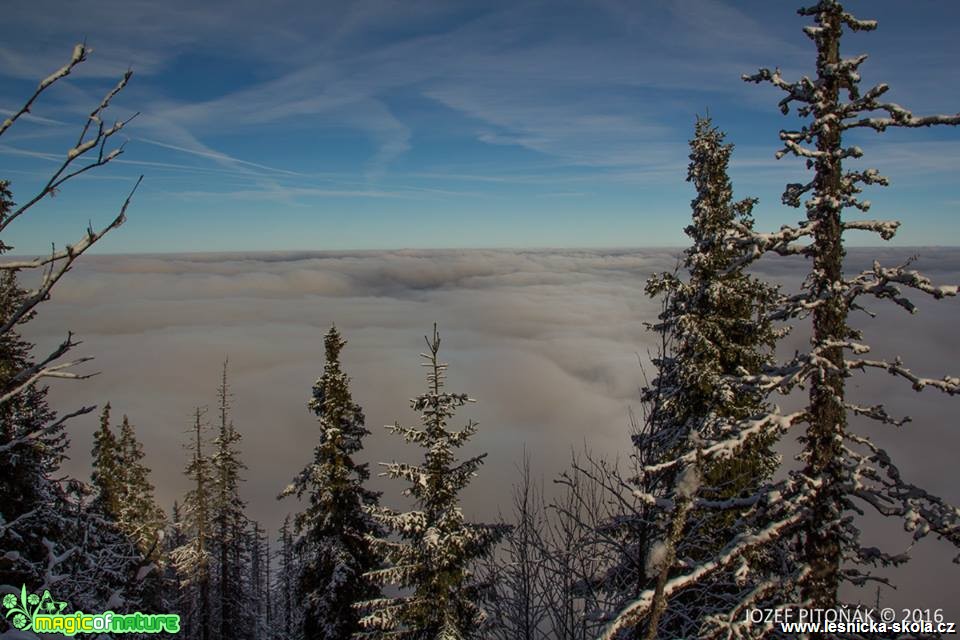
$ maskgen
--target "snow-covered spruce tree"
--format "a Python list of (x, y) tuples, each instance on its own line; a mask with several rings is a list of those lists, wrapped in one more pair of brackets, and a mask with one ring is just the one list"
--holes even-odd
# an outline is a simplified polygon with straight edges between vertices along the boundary
[(359, 615), (353, 605), (379, 596), (379, 588), (367, 573), (381, 565), (367, 538), (381, 532), (368, 511), (378, 504), (379, 495), (364, 486), (369, 477), (368, 465), (355, 462), (354, 457), (363, 449), (363, 438), (369, 434), (361, 407), (353, 401), (349, 387), (350, 378), (341, 370), (340, 353), (346, 342), (335, 326), (324, 337), (325, 362), (323, 375), (314, 384), (308, 407), (318, 418), (320, 433), (313, 459), (283, 492), (280, 497), (294, 494), (299, 498), (307, 497), (309, 504), (295, 519), (298, 552), (302, 560), (298, 581), (300, 604), (303, 608), (303, 637), (308, 639), (347, 640), (359, 631)]
[[(64, 488), (55, 479), (67, 445), (62, 419), (58, 421), (47, 401), (47, 388), (32, 383), (0, 405), (0, 547), (4, 552), (0, 557), (0, 592), (17, 594), (24, 583), (32, 589), (49, 583), (47, 573), (48, 543), (53, 543), (61, 552), (64, 548), (63, 523), (57, 517), (68, 502)], [(30, 353), (32, 345), (21, 339), (17, 331), (11, 330), (0, 336), (0, 385), (8, 389), (18, 373), (34, 366)], [(13, 271), (4, 271), (0, 276), (0, 322), (4, 322), (11, 311), (16, 308), (27, 294), (18, 284)], [(9, 193), (0, 181), (0, 218), (9, 210)], [(0, 629), (6, 628), (6, 621), (0, 623)]]
[(861, 547), (853, 516), (865, 502), (885, 516), (900, 517), (917, 540), (932, 532), (960, 546), (960, 511), (903, 480), (887, 453), (849, 429), (848, 415), (859, 415), (887, 424), (903, 424), (879, 406), (860, 406), (847, 399), (846, 381), (857, 370), (878, 369), (908, 381), (916, 391), (929, 387), (953, 395), (960, 392), (959, 378), (926, 379), (913, 373), (900, 361), (870, 360), (859, 330), (849, 324), (850, 311), (861, 309), (864, 296), (888, 299), (912, 313), (917, 309), (902, 292), (903, 286), (938, 299), (957, 294), (957, 286), (939, 286), (906, 265), (887, 268), (875, 262), (873, 268), (850, 278), (844, 272), (844, 233), (849, 230), (873, 232), (888, 241), (896, 232), (900, 222), (850, 219), (844, 216), (844, 210), (868, 211), (870, 203), (858, 197), (864, 185), (886, 185), (888, 180), (873, 169), (846, 170), (843, 161), (864, 155), (858, 146), (845, 146), (844, 134), (863, 129), (882, 132), (891, 127), (923, 127), (960, 124), (960, 114), (917, 117), (900, 105), (883, 100), (889, 86), (882, 83), (862, 92), (860, 68), (868, 56), (841, 57), (840, 44), (844, 31), (873, 31), (878, 23), (855, 18), (836, 0), (825, 0), (798, 11), (815, 22), (803, 29), (817, 48), (816, 76), (789, 82), (776, 70), (763, 69), (744, 80), (771, 83), (786, 93), (779, 106), (786, 115), (794, 102), (799, 116), (810, 120), (799, 129), (779, 133), (784, 146), (776, 156), (791, 154), (804, 159), (814, 175), (807, 184), (788, 184), (783, 197), (784, 204), (806, 208), (806, 220), (773, 234), (755, 234), (747, 244), (760, 251), (806, 256), (812, 263), (802, 291), (792, 298), (781, 315), (811, 319), (812, 331), (811, 349), (778, 371), (756, 381), (765, 388), (809, 386), (809, 402), (800, 422), (806, 424), (802, 457), (804, 468), (799, 476), (806, 485), (809, 503), (798, 526), (806, 571), (799, 582), (802, 599), (813, 607), (834, 607), (838, 602), (838, 588), (844, 580), (860, 585), (870, 578), (870, 566), (902, 563), (907, 558)]
[[(135, 604), (138, 596), (136, 552), (114, 523), (92, 508), (87, 498), (91, 490), (81, 482), (58, 476), (68, 442), (63, 425), (69, 415), (58, 419), (47, 403), (47, 389), (35, 382), (0, 405), (0, 547), (4, 552), (0, 559), (0, 589), (3, 593), (18, 592), (25, 584), (31, 591), (43, 588), (55, 590), (61, 598), (73, 597), (74, 606), (90, 609), (112, 602), (117, 607), (127, 603)], [(31, 345), (21, 339), (16, 331), (9, 331), (0, 338), (0, 383), (6, 384), (16, 373), (32, 366), (29, 353)], [(14, 270), (0, 273), (0, 320), (17, 308), (27, 294), (18, 284)], [(10, 208), (9, 192), (0, 184), (0, 216)], [(25, 323), (33, 314), (29, 314), (20, 320)]]
[(111, 405), (108, 401), (101, 412), (100, 427), (94, 435), (92, 483), (96, 491), (92, 503), (106, 516), (115, 521), (146, 558), (155, 560), (158, 556), (165, 523), (165, 516), (153, 497), (154, 486), (149, 482), (150, 469), (143, 464), (144, 451), (127, 416), (123, 415), (119, 436), (111, 429), (110, 422)]
[(209, 459), (213, 485), (210, 514), (213, 525), (210, 538), (211, 553), (216, 561), (215, 589), (219, 638), (237, 638), (250, 630), (242, 624), (242, 618), (247, 610), (243, 572), (246, 557), (245, 548), (246, 517), (244, 512), (245, 504), (240, 497), (239, 490), (242, 470), (246, 468), (240, 457), (239, 446), (241, 435), (235, 428), (230, 415), (230, 402), (231, 394), (228, 381), (228, 361), (224, 360), (220, 381), (217, 390), (217, 409), (219, 421), (217, 433), (212, 444), (214, 450)]
[(143, 463), (144, 452), (126, 415), (123, 416), (119, 438), (110, 428), (110, 404), (107, 403), (101, 413), (100, 427), (94, 435), (92, 484), (93, 496), (88, 508), (92, 517), (101, 522), (103, 528), (113, 529), (131, 545), (132, 549), (123, 551), (129, 556), (129, 597), (135, 597), (136, 610), (160, 610), (164, 589), (162, 540), (166, 517), (153, 499), (153, 487), (148, 478), (149, 470)]
[(110, 424), (111, 405), (108, 401), (101, 411), (99, 428), (94, 434), (94, 443), (91, 453), (93, 467), (92, 471), (91, 480), (96, 492), (92, 503), (103, 512), (115, 516), (119, 513), (120, 505), (120, 480), (122, 471), (119, 464), (119, 449), (116, 436)]
[(403, 595), (366, 601), (359, 608), (367, 614), (360, 620), (364, 630), (360, 637), (424, 640), (481, 638), (485, 615), (482, 606), (489, 588), (473, 575), (476, 562), (489, 554), (508, 529), (505, 525), (474, 524), (465, 521), (457, 496), (476, 474), (486, 454), (458, 461), (455, 454), (476, 432), (478, 426), (470, 420), (460, 431), (447, 426), (458, 408), (472, 401), (468, 395), (444, 392), (447, 365), (438, 359), (440, 338), (435, 325), (432, 338), (426, 338), (428, 352), (422, 355), (427, 370), (427, 391), (411, 401), (411, 407), (421, 415), (421, 428), (406, 427), (396, 423), (386, 429), (425, 449), (423, 464), (415, 465), (394, 462), (384, 465), (386, 476), (407, 481), (410, 485), (403, 494), (414, 499), (415, 510), (399, 512), (386, 508), (370, 510), (395, 537), (372, 539), (375, 549), (385, 558), (387, 566), (370, 572), (366, 575), (380, 584), (393, 585), (405, 591)]
[[(773, 363), (773, 349), (779, 334), (769, 319), (779, 299), (778, 291), (744, 272), (740, 265), (749, 249), (728, 243), (731, 234), (748, 232), (752, 227), (753, 198), (735, 202), (727, 171), (732, 148), (708, 118), (697, 118), (687, 178), (698, 191), (692, 203), (692, 223), (684, 230), (694, 243), (684, 254), (685, 281), (675, 273), (658, 274), (647, 282), (647, 294), (664, 298), (659, 323), (651, 327), (662, 335), (665, 348), (653, 361), (658, 374), (642, 392), (649, 425), (633, 439), (638, 451), (643, 452), (644, 464), (635, 483), (655, 509), (644, 513), (651, 520), (636, 528), (646, 540), (643, 591), (629, 608), (630, 616), (620, 615), (607, 637), (628, 638), (686, 637), (697, 632), (707, 616), (727, 610), (749, 586), (749, 580), (736, 580), (720, 571), (706, 579), (698, 591), (673, 595), (665, 589), (670, 578), (683, 574), (690, 564), (710, 561), (731, 540), (731, 530), (752, 504), (747, 499), (768, 480), (780, 460), (771, 449), (775, 435), (771, 432), (746, 437), (723, 457), (704, 456), (702, 452), (731, 437), (731, 425), (770, 410), (762, 390), (738, 386), (739, 375), (755, 375)], [(671, 463), (686, 456), (685, 464)], [(633, 555), (625, 560), (632, 566)]]
[(61, 538), (66, 544), (67, 551), (58, 561), (58, 579), (55, 588), (51, 587), (59, 599), (66, 601), (76, 610), (90, 611), (107, 609), (119, 612), (131, 612), (143, 608), (143, 579), (150, 573), (139, 571), (143, 568), (142, 557), (134, 544), (113, 519), (107, 516), (93, 504), (92, 497), (94, 490), (92, 486), (76, 480), (68, 480), (66, 484), (68, 500), (61, 505), (57, 523)]
[(117, 516), (121, 530), (131, 539), (147, 561), (155, 563), (159, 561), (166, 516), (154, 498), (154, 487), (149, 479), (150, 470), (144, 463), (145, 452), (127, 415), (123, 415), (117, 440), (119, 476), (122, 480), (119, 494), (121, 502)]
[[(689, 276), (686, 282), (669, 272), (651, 278), (646, 287), (649, 295), (666, 297), (658, 328), (669, 334), (671, 350), (655, 360), (658, 376), (644, 392), (653, 411), (649, 436), (652, 449), (665, 459), (700, 449), (704, 443), (726, 435), (725, 424), (768, 411), (763, 394), (755, 389), (738, 390), (730, 378), (744, 372), (755, 374), (770, 363), (778, 333), (767, 318), (778, 299), (777, 291), (735, 265), (743, 255), (725, 241), (733, 230), (751, 230), (753, 198), (735, 202), (727, 170), (733, 145), (724, 143), (724, 135), (706, 118), (697, 118), (687, 178), (698, 194), (692, 203), (692, 223), (684, 230), (694, 243), (685, 253), (683, 265)], [(745, 509), (724, 501), (750, 495), (768, 479), (780, 460), (772, 451), (773, 435), (765, 434), (747, 439), (733, 456), (715, 460), (701, 460), (675, 475), (663, 471), (673, 494), (665, 497), (672, 503), (658, 525), (661, 536), (648, 551), (647, 568), (656, 584), (646, 638), (655, 638), (668, 602), (662, 587), (673, 570), (672, 561), (679, 557), (699, 562), (713, 557), (729, 540), (729, 529)], [(682, 625), (701, 620), (728, 591), (716, 583), (711, 590), (712, 599), (699, 598), (697, 604), (685, 603)], [(723, 509), (702, 509), (688, 522), (695, 495), (707, 503), (722, 503)], [(662, 631), (667, 638), (682, 631), (664, 619)]]
[(180, 611), (184, 619), (183, 632), (191, 640), (210, 640), (213, 636), (214, 615), (212, 611), (211, 590), (211, 566), (212, 562), (211, 541), (213, 527), (212, 506), (214, 500), (215, 480), (211, 462), (205, 451), (207, 426), (202, 409), (197, 408), (194, 413), (194, 419), (188, 443), (189, 461), (184, 473), (193, 485), (184, 498), (180, 512), (180, 532), (185, 543), (171, 551), (171, 559), (175, 567), (185, 609)]
[[(870, 567), (903, 563), (908, 556), (862, 547), (855, 517), (867, 504), (884, 516), (900, 517), (916, 540), (932, 533), (960, 545), (960, 511), (904, 480), (886, 452), (849, 428), (848, 416), (855, 415), (898, 426), (907, 421), (890, 416), (883, 406), (862, 406), (847, 399), (846, 379), (862, 369), (879, 369), (910, 382), (915, 391), (930, 387), (952, 395), (960, 391), (958, 378), (928, 379), (912, 373), (899, 359), (889, 362), (863, 358), (870, 348), (860, 342), (860, 332), (848, 324), (850, 310), (863, 309), (863, 296), (889, 299), (911, 312), (916, 309), (902, 291), (905, 286), (938, 299), (957, 294), (956, 286), (938, 286), (906, 265), (874, 268), (851, 277), (844, 274), (844, 231), (871, 231), (889, 240), (900, 223), (844, 218), (844, 209), (868, 210), (869, 203), (858, 198), (864, 185), (887, 185), (887, 180), (872, 169), (845, 171), (843, 161), (864, 154), (857, 146), (844, 146), (843, 133), (851, 130), (960, 124), (960, 115), (917, 117), (899, 105), (881, 100), (889, 88), (882, 84), (861, 92), (859, 69), (867, 57), (841, 58), (839, 45), (844, 30), (870, 31), (877, 23), (857, 19), (834, 0), (825, 0), (798, 11), (816, 22), (804, 30), (817, 47), (816, 77), (787, 82), (778, 71), (764, 69), (745, 80), (771, 83), (788, 93), (779, 105), (785, 114), (794, 102), (799, 116), (811, 120), (800, 129), (779, 134), (784, 144), (778, 158), (791, 153), (804, 159), (814, 174), (809, 183), (786, 185), (784, 204), (806, 207), (806, 220), (772, 233), (738, 232), (728, 237), (729, 246), (746, 249), (743, 265), (768, 252), (805, 256), (812, 265), (801, 292), (784, 299), (771, 317), (809, 319), (812, 326), (811, 348), (783, 365), (740, 378), (741, 389), (787, 393), (803, 385), (810, 390), (806, 407), (786, 415), (775, 410), (729, 426), (727, 438), (663, 464), (662, 468), (682, 469), (700, 458), (729, 458), (737, 444), (758, 433), (781, 433), (798, 424), (806, 424), (800, 459), (804, 466), (740, 502), (753, 504), (743, 520), (747, 525), (714, 558), (691, 567), (664, 584), (666, 595), (693, 588), (716, 573), (730, 568), (756, 585), (726, 611), (713, 617), (700, 637), (757, 637), (769, 633), (770, 625), (750, 625), (742, 614), (749, 607), (792, 606), (832, 608), (838, 605), (841, 582), (860, 585), (877, 578)], [(752, 562), (751, 554), (765, 549), (795, 550), (779, 570)], [(627, 622), (650, 605), (643, 597), (626, 609), (615, 627)]]

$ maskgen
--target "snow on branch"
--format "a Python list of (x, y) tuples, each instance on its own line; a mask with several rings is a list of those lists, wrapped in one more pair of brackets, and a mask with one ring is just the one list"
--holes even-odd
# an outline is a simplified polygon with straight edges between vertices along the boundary
[(801, 411), (789, 414), (772, 413), (755, 419), (744, 420), (737, 424), (737, 431), (731, 437), (719, 440), (709, 445), (686, 453), (661, 463), (644, 466), (641, 471), (645, 474), (656, 473), (682, 465), (691, 465), (696, 463), (699, 457), (716, 460), (732, 457), (750, 438), (762, 435), (774, 431), (782, 434), (794, 424), (803, 421), (806, 417), (806, 413)]
[[(843, 230), (854, 230), (869, 231), (877, 233), (885, 240), (889, 240), (893, 238), (901, 223), (897, 221), (865, 220), (847, 221), (842, 222), (842, 226)], [(869, 207), (869, 203), (860, 203), (852, 201), (849, 203), (862, 209), (864, 206)]]
[(766, 233), (757, 232), (738, 222), (731, 223), (735, 230), (735, 234), (727, 236), (726, 240), (729, 245), (740, 249), (740, 257), (732, 261), (727, 271), (732, 272), (740, 269), (759, 258), (766, 252), (774, 252), (781, 256), (804, 255), (809, 251), (808, 247), (794, 243), (801, 238), (814, 236), (818, 224), (817, 221), (805, 221), (795, 226), (783, 225), (778, 231)]
[(808, 103), (813, 101), (817, 87), (810, 78), (805, 76), (798, 81), (793, 83), (786, 81), (782, 76), (779, 67), (772, 71), (766, 68), (762, 68), (755, 74), (749, 75), (744, 73), (741, 77), (744, 81), (756, 83), (768, 82), (789, 94), (779, 102), (779, 108), (783, 114), (788, 114), (790, 102), (797, 101)]
[[(788, 516), (769, 524), (756, 532), (744, 531), (739, 534), (720, 552), (711, 560), (701, 563), (688, 572), (669, 579), (664, 585), (662, 591), (665, 597), (698, 583), (708, 576), (723, 568), (731, 565), (738, 559), (754, 549), (760, 548), (783, 536), (806, 517), (804, 506), (811, 498), (811, 492), (801, 490), (797, 495), (781, 503)], [(637, 625), (648, 613), (653, 603), (655, 593), (655, 589), (647, 589), (620, 613), (616, 619), (606, 628), (600, 640), (615, 640), (620, 633)]]
[(11, 314), (0, 330), (0, 334), (5, 334), (41, 302), (48, 299), (50, 292), (63, 275), (70, 269), (74, 261), (108, 232), (120, 226), (126, 219), (126, 212), (133, 196), (143, 179), (142, 174), (126, 198), (118, 214), (110, 224), (98, 231), (88, 227), (86, 234), (75, 244), (66, 246), (64, 250), (60, 252), (61, 260), (56, 260), (57, 252), (53, 250), (51, 259), (43, 261), (48, 267), (38, 288), (30, 292), (17, 310)]
[(889, 117), (868, 117), (841, 123), (841, 129), (846, 130), (856, 128), (870, 128), (882, 133), (887, 127), (903, 127), (914, 128), (941, 125), (955, 126), (960, 124), (960, 113), (953, 115), (914, 116), (911, 111), (895, 103), (885, 103), (879, 102), (875, 99), (887, 91), (886, 85), (878, 85), (859, 100), (847, 105), (848, 112), (852, 115), (866, 111), (885, 111)]
[(872, 269), (864, 271), (854, 278), (846, 282), (847, 288), (846, 297), (849, 303), (860, 295), (869, 294), (879, 298), (888, 298), (912, 314), (917, 312), (916, 306), (903, 295), (898, 285), (903, 285), (930, 295), (935, 299), (957, 296), (958, 285), (934, 285), (931, 280), (918, 271), (906, 268), (910, 261), (900, 266), (889, 268), (883, 267), (875, 260)]
[(17, 119), (24, 114), (29, 113), (33, 104), (42, 92), (58, 80), (70, 74), (75, 66), (86, 60), (87, 56), (91, 51), (85, 44), (81, 43), (74, 46), (71, 58), (65, 65), (42, 80), (33, 94), (23, 106), (12, 116), (4, 120), (0, 127), (0, 136), (9, 128), (10, 128)]
[[(103, 120), (103, 113), (109, 105), (111, 100), (125, 87), (132, 75), (132, 71), (128, 70), (115, 87), (109, 91), (94, 110), (89, 115), (82, 129), (75, 146), (68, 151), (65, 159), (36, 195), (28, 200), (0, 222), (0, 233), (16, 219), (45, 197), (49, 195), (55, 195), (58, 189), (67, 181), (94, 168), (105, 165), (123, 153), (124, 149), (123, 144), (109, 151), (107, 149), (108, 140), (118, 133), (139, 114), (135, 113), (125, 120), (118, 120), (111, 127), (106, 127)], [(98, 149), (96, 157), (86, 164), (78, 168), (73, 169), (73, 163), (94, 149)], [(55, 73), (49, 77), (55, 80), (67, 74), (59, 75)], [(36, 93), (31, 101), (36, 98)]]
[(845, 361), (845, 368), (850, 369), (857, 369), (863, 371), (870, 367), (884, 370), (892, 375), (904, 378), (910, 382), (914, 390), (920, 391), (929, 386), (951, 395), (960, 394), (960, 377), (945, 376), (941, 379), (924, 378), (916, 375), (909, 369), (903, 366), (901, 359), (898, 357), (892, 362), (876, 360), (857, 359)]
[(21, 370), (8, 383), (15, 386), (0, 397), (0, 405), (4, 404), (42, 378), (59, 378), (82, 379), (88, 378), (97, 374), (78, 374), (66, 370), (93, 359), (89, 357), (84, 357), (65, 363), (51, 364), (81, 342), (73, 342), (73, 334), (68, 332), (67, 338), (52, 352), (42, 361)]
[(845, 403), (846, 409), (856, 415), (867, 417), (882, 423), (892, 425), (897, 427), (901, 427), (908, 423), (913, 421), (908, 415), (901, 418), (895, 418), (889, 415), (883, 405), (878, 405), (866, 406), (853, 403)]
[[(933, 532), (960, 548), (960, 509), (918, 487), (904, 481), (899, 470), (893, 463), (888, 453), (866, 438), (852, 434), (845, 434), (848, 440), (869, 449), (871, 455), (866, 457), (845, 446), (845, 453), (858, 463), (858, 473), (854, 474), (851, 494), (862, 499), (884, 516), (897, 516), (903, 519), (905, 531), (912, 532), (915, 541)], [(890, 562), (898, 562), (898, 557), (886, 559)], [(960, 554), (953, 561), (960, 564)], [(868, 485), (865, 480), (873, 481), (873, 485)]]
[[(760, 582), (728, 612), (707, 617), (704, 622), (704, 628), (701, 637), (705, 640), (717, 638), (765, 637), (774, 627), (774, 621), (754, 622), (744, 614), (751, 608), (763, 608), (757, 605), (771, 595), (789, 593), (795, 589), (810, 573), (810, 568), (805, 566), (794, 573), (784, 576), (775, 575)], [(779, 607), (801, 606), (801, 603), (788, 603), (779, 598), (777, 603)]]

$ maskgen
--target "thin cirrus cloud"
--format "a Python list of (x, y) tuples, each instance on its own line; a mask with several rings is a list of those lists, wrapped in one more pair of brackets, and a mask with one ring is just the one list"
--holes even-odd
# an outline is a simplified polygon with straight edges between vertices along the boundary
[[(62, 64), (71, 43), (83, 34), (95, 51), (88, 62), (37, 106), (38, 119), (20, 128), (47, 126), (68, 138), (74, 129), (56, 124), (81, 118), (122, 70), (132, 66), (135, 79), (115, 103), (115, 113), (142, 112), (130, 126), (127, 164), (140, 161), (147, 174), (132, 214), (212, 222), (196, 232), (204, 238), (234, 214), (245, 218), (243, 247), (290, 248), (301, 218), (284, 219), (285, 207), (309, 207), (317, 213), (309, 222), (321, 227), (346, 214), (366, 224), (370, 240), (356, 246), (384, 246), (393, 231), (372, 221), (403, 216), (415, 227), (437, 219), (436, 193), (447, 189), (461, 196), (442, 202), (451, 236), (463, 235), (469, 225), (461, 221), (497, 209), (477, 242), (498, 246), (536, 245), (545, 194), (565, 192), (563, 185), (576, 182), (591, 198), (571, 198), (558, 213), (591, 217), (601, 227), (624, 227), (629, 215), (652, 220), (667, 208), (681, 213), (690, 198), (682, 179), (693, 117), (709, 111), (740, 148), (769, 159), (778, 145), (777, 131), (788, 123), (776, 111), (777, 91), (744, 84), (739, 74), (775, 64), (794, 77), (810, 68), (810, 47), (791, 8), (762, 2), (733, 3), (716, 0), (568, 3), (561, 11), (540, 2), (490, 3), (481, 7), (430, 1), (395, 4), (377, 2), (289, 3), (265, 13), (258, 3), (106, 2), (84, 11), (45, 2), (15, 5), (5, 13), (5, 38), (0, 53), (0, 79), (5, 95), (24, 95), (37, 79)], [(957, 42), (945, 31), (959, 9), (950, 5), (916, 9), (903, 18), (893, 2), (877, 2), (868, 7), (882, 20), (879, 34), (851, 38), (850, 52), (865, 49), (873, 54), (863, 73), (868, 83), (881, 68), (896, 100), (921, 108), (945, 109), (959, 93), (941, 79), (951, 77)], [(921, 133), (916, 147), (896, 141), (908, 168), (925, 166), (895, 183), (924, 204), (925, 231), (941, 223), (955, 231), (947, 199), (921, 188), (925, 175), (942, 181), (952, 175), (953, 133)], [(745, 174), (757, 196), (774, 204), (791, 168), (764, 170)], [(131, 229), (125, 247), (102, 245), (107, 251), (158, 250), (151, 227)], [(556, 234), (568, 244), (599, 244), (605, 236), (571, 228)], [(171, 195), (225, 195), (231, 207), (210, 208), (210, 198), (178, 199), (176, 208), (166, 206)], [(645, 242), (681, 243), (680, 227), (669, 233), (653, 224)], [(24, 251), (47, 244), (35, 223), (25, 221)], [(422, 208), (382, 193), (422, 193)], [(263, 214), (262, 203), (278, 196), (270, 222), (251, 223)], [(68, 147), (43, 138), (35, 150), (55, 154)], [(457, 176), (475, 176), (485, 193), (459, 185)], [(25, 159), (0, 152), (0, 171)], [(173, 237), (165, 245), (173, 251), (196, 248)], [(931, 234), (918, 231), (904, 242), (933, 241)], [(61, 206), (78, 212), (82, 207), (65, 199)], [(240, 191), (253, 196), (246, 202), (229, 194)], [(781, 215), (770, 219), (774, 226), (790, 220)], [(9, 139), (18, 149), (31, 140)]]

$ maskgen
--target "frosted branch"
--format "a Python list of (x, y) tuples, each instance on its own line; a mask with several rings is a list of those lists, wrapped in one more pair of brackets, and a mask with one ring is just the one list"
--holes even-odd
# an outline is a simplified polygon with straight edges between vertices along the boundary
[(67, 338), (52, 352), (42, 361), (28, 367), (18, 372), (8, 383), (14, 387), (0, 395), (0, 405), (4, 404), (42, 378), (55, 378), (84, 379), (97, 374), (78, 374), (66, 370), (93, 359), (89, 357), (84, 357), (68, 362), (56, 364), (51, 364), (81, 342), (73, 342), (72, 333), (68, 333)]
[[(867, 459), (846, 447), (847, 454), (859, 462), (859, 472), (855, 475), (851, 493), (867, 502), (883, 515), (901, 517), (904, 521), (904, 527), (917, 540), (933, 532), (960, 548), (960, 509), (903, 480), (898, 469), (892, 462), (888, 453), (866, 438), (847, 433), (847, 439), (868, 449), (872, 455)], [(873, 480), (878, 486), (871, 487), (865, 484), (864, 479)], [(871, 468), (864, 468), (864, 462), (877, 466)], [(960, 555), (953, 560), (960, 563)]]
[(915, 391), (921, 391), (927, 387), (932, 387), (950, 395), (960, 394), (960, 377), (946, 376), (940, 379), (925, 378), (916, 375), (909, 369), (904, 367), (901, 360), (897, 358), (892, 362), (876, 360), (857, 359), (844, 361), (846, 368), (864, 371), (868, 368), (874, 368), (884, 370), (892, 375), (903, 378), (909, 381)]
[[(74, 261), (112, 229), (119, 227), (126, 219), (126, 211), (143, 178), (142, 174), (125, 200), (118, 215), (110, 224), (96, 232), (89, 226), (86, 233), (75, 245), (68, 245), (61, 253), (63, 259), (59, 261), (51, 259), (43, 261), (49, 268), (44, 275), (39, 287), (28, 294), (17, 310), (12, 313), (0, 329), (0, 334), (5, 334), (41, 302), (48, 299), (50, 292), (59, 280), (71, 267)], [(51, 255), (56, 256), (57, 252), (53, 251)]]
[(66, 422), (72, 418), (89, 413), (97, 407), (96, 406), (87, 406), (61, 416), (57, 420), (42, 428), (35, 430), (3, 443), (0, 447), (0, 453), (5, 453), (17, 447), (34, 442), (37, 439), (46, 435), (56, 433)]
[(897, 427), (901, 427), (913, 420), (908, 416), (901, 418), (895, 418), (889, 415), (883, 405), (864, 406), (852, 403), (845, 403), (845, 407), (854, 414), (870, 418), (885, 424), (889, 424)]
[(58, 80), (70, 74), (75, 66), (86, 60), (88, 54), (91, 50), (87, 48), (85, 44), (81, 43), (74, 46), (70, 60), (63, 66), (42, 80), (33, 94), (21, 108), (12, 116), (4, 120), (0, 127), (0, 135), (10, 128), (17, 119), (24, 114), (29, 113), (33, 104), (42, 92)]
[[(754, 549), (762, 547), (779, 538), (807, 516), (802, 506), (810, 499), (810, 494), (802, 491), (786, 505), (789, 516), (768, 525), (755, 533), (745, 532), (739, 534), (719, 553), (712, 559), (698, 565), (689, 572), (675, 577), (667, 581), (662, 590), (665, 598), (702, 580), (711, 574), (731, 564), (740, 557)], [(654, 589), (648, 589), (623, 610), (604, 632), (600, 640), (615, 640), (620, 632), (633, 627), (645, 617), (653, 603)]]
[(642, 470), (645, 474), (656, 473), (682, 465), (695, 464), (699, 455), (706, 459), (722, 459), (732, 457), (750, 438), (772, 431), (783, 433), (792, 425), (803, 420), (806, 416), (805, 412), (797, 412), (787, 415), (775, 413), (753, 420), (745, 420), (738, 424), (738, 430), (733, 436), (721, 440), (697, 450), (689, 452), (662, 463), (644, 466)]
[(869, 294), (879, 298), (889, 299), (911, 313), (916, 313), (916, 307), (910, 300), (903, 296), (900, 289), (897, 285), (903, 285), (930, 295), (935, 299), (940, 299), (956, 296), (958, 292), (958, 285), (934, 285), (931, 280), (918, 271), (906, 268), (909, 263), (891, 268), (881, 267), (878, 262), (874, 261), (872, 269), (863, 272), (854, 278), (846, 282), (848, 289), (845, 295), (848, 301), (852, 301), (861, 294)]
[[(128, 70), (114, 88), (109, 91), (100, 103), (89, 115), (75, 146), (68, 151), (65, 159), (38, 193), (12, 212), (6, 219), (0, 222), (0, 232), (46, 196), (56, 194), (57, 190), (67, 181), (96, 167), (105, 165), (123, 153), (124, 144), (108, 152), (106, 146), (110, 138), (120, 132), (124, 126), (136, 117), (136, 113), (125, 120), (118, 121), (110, 127), (105, 127), (103, 120), (103, 113), (109, 105), (111, 100), (125, 87), (133, 73)], [(94, 149), (98, 150), (96, 158), (79, 168), (72, 169), (73, 163)], [(85, 140), (94, 124), (95, 135)]]
[(870, 231), (879, 234), (885, 240), (892, 240), (901, 223), (897, 221), (862, 220), (860, 221), (843, 221), (842, 226), (843, 230), (855, 230)]

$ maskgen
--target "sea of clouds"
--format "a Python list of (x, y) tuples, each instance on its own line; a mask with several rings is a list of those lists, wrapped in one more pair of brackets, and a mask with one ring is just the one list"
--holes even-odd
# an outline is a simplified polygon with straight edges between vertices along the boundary
[[(186, 489), (184, 440), (195, 406), (213, 407), (222, 361), (228, 357), (234, 422), (241, 434), (246, 470), (243, 491), (251, 515), (273, 531), (296, 504), (274, 498), (309, 459), (316, 436), (314, 418), (306, 409), (312, 383), (323, 371), (323, 334), (335, 323), (348, 341), (341, 357), (356, 401), (364, 408), (370, 430), (364, 457), (372, 463), (395, 460), (415, 462), (419, 453), (382, 429), (382, 425), (417, 421), (408, 401), (426, 387), (419, 355), (435, 321), (442, 337), (441, 357), (450, 364), (448, 389), (478, 399), (459, 414), (481, 426), (464, 454), (489, 453), (486, 464), (463, 496), (469, 516), (490, 519), (509, 512), (510, 492), (524, 448), (531, 454), (534, 473), (548, 485), (569, 463), (571, 451), (586, 448), (609, 458), (629, 456), (628, 409), (639, 409), (638, 392), (658, 340), (645, 326), (656, 319), (660, 303), (644, 295), (644, 281), (654, 272), (674, 270), (680, 252), (666, 249), (508, 251), (504, 250), (89, 256), (79, 262), (25, 332), (43, 353), (72, 331), (83, 341), (76, 354), (96, 356), (85, 370), (101, 372), (87, 381), (54, 383), (52, 397), (60, 412), (82, 405), (112, 403), (115, 420), (126, 412), (143, 440), (160, 501), (167, 509)], [(895, 452), (903, 474), (913, 482), (957, 503), (960, 499), (958, 401), (931, 390), (920, 394), (883, 373), (851, 378), (850, 389), (862, 402), (885, 402), (892, 413), (911, 415), (915, 422), (901, 429), (871, 427), (876, 441)], [(880, 317), (855, 316), (878, 357), (900, 355), (920, 374), (936, 377), (960, 371), (957, 329), (960, 300), (933, 302), (914, 296), (921, 303), (914, 317), (886, 302), (869, 305)], [(916, 549), (917, 561), (895, 575), (905, 588), (883, 594), (884, 602), (917, 607), (949, 606), (960, 621), (960, 611), (948, 594), (960, 575), (945, 542), (930, 541)], [(874, 257), (891, 266), (918, 255), (916, 264), (939, 283), (960, 283), (960, 249), (851, 249), (850, 272), (869, 267)], [(87, 477), (95, 413), (71, 422), (72, 451), (67, 471)], [(791, 289), (800, 285), (804, 260), (773, 259), (759, 262), (756, 272)], [(910, 542), (898, 527), (867, 516), (863, 523), (866, 544), (887, 543), (902, 551)], [(400, 505), (399, 484), (374, 478), (387, 503)], [(799, 327), (781, 348), (786, 355), (803, 346), (809, 335)], [(797, 447), (787, 440), (782, 447), (788, 459)], [(874, 591), (853, 596), (873, 603)]]

